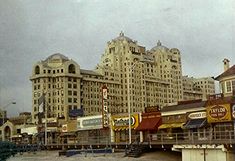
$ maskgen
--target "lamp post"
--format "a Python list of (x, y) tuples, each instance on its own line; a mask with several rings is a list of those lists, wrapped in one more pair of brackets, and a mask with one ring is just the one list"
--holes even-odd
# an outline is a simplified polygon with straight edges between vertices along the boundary
[(12, 104), (16, 104), (16, 102), (14, 101), (12, 102), (11, 102), (2, 107), (2, 117), (3, 123), (2, 124), (6, 123), (5, 122), (5, 117), (6, 113), (5, 112), (7, 111), (4, 111), (5, 108)]
[(136, 65), (136, 63), (140, 62), (144, 63), (145, 62), (151, 62), (143, 59), (141, 59), (135, 58), (133, 64), (128, 68), (127, 81), (127, 94), (128, 110), (129, 126), (129, 143), (130, 145), (132, 141), (132, 137), (131, 124), (131, 112), (132, 114), (131, 108), (130, 89), (130, 74), (132, 74)]
[(131, 112), (132, 114), (131, 107), (131, 101), (130, 96), (131, 98), (130, 93), (130, 73), (131, 75), (135, 67), (137, 61), (134, 60), (133, 66), (132, 64), (128, 69), (127, 80), (127, 95), (128, 111), (128, 119), (129, 117), (128, 121), (129, 120), (128, 124), (129, 122), (128, 126), (129, 125), (128, 129), (129, 131), (129, 144), (131, 144), (132, 140), (132, 136), (131, 121)]
[(127, 97), (128, 107), (128, 111), (129, 125), (128, 123), (129, 127), (129, 144), (131, 144), (131, 138), (132, 140), (131, 131), (131, 114), (130, 99), (130, 89), (129, 84), (130, 86), (130, 80), (129, 82), (130, 76), (128, 75), (132, 72), (130, 70), (131, 68), (128, 69), (127, 80)]
[[(47, 123), (48, 117), (47, 119), (48, 111), (48, 103), (46, 101), (46, 95), (47, 95), (49, 91), (52, 91), (50, 90), (43, 91), (45, 90), (43, 90), (42, 94), (41, 98), (42, 97), (43, 108), (45, 111), (44, 112), (44, 116), (45, 120), (44, 127), (45, 128), (44, 131), (45, 140), (44, 141), (45, 147), (47, 144)], [(59, 90), (64, 88), (53, 88), (52, 90)]]

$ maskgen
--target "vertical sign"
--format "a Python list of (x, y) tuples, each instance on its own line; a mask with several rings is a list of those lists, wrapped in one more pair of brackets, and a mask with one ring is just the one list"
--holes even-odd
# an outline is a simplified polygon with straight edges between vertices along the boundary
[(107, 102), (108, 96), (107, 91), (107, 87), (104, 85), (102, 88), (102, 100), (103, 104), (102, 113), (102, 119), (103, 127), (106, 128), (109, 126), (108, 119), (108, 111)]

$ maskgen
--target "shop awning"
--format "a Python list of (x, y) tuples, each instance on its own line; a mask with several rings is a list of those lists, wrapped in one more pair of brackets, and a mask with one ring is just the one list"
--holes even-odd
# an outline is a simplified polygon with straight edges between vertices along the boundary
[(140, 131), (144, 131), (157, 130), (159, 125), (160, 125), (161, 119), (160, 117), (156, 117), (154, 118), (146, 118), (142, 120), (142, 121), (136, 129), (136, 130)]
[(202, 118), (204, 119), (192, 119), (188, 121), (184, 127), (186, 129), (199, 128), (204, 126), (208, 123), (207, 122), (206, 118)]
[(170, 123), (172, 124), (168, 123), (170, 124), (162, 124), (161, 127), (160, 125), (158, 129), (162, 129), (173, 128), (182, 128), (184, 124), (185, 123)]

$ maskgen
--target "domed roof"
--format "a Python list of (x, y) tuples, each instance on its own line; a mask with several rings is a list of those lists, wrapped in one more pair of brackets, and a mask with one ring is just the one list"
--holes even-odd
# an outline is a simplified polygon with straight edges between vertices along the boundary
[(125, 36), (123, 32), (121, 31), (118, 37), (112, 40), (113, 41), (122, 41), (126, 40), (128, 42), (135, 42), (133, 40), (126, 36)]
[(165, 51), (169, 50), (169, 49), (161, 44), (160, 40), (158, 40), (157, 45), (158, 46), (153, 47), (150, 51), (163, 50), (167, 50)]
[(64, 60), (69, 60), (68, 57), (65, 56), (59, 53), (56, 53), (48, 57), (45, 61), (46, 61), (50, 60), (48, 61), (55, 60), (59, 60), (57, 59)]

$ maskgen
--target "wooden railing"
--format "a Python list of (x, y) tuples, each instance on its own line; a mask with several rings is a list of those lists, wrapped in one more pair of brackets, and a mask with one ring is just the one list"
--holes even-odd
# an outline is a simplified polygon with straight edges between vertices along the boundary
[[(235, 135), (234, 131), (221, 131), (211, 132), (207, 131), (205, 132), (195, 132), (173, 133), (169, 134), (163, 133), (149, 134), (146, 139), (146, 136), (144, 141), (140, 140), (140, 135), (137, 135), (131, 137), (133, 138), (132, 143), (134, 145), (138, 144), (149, 145), (179, 145), (188, 144), (192, 145), (207, 144), (235, 144)], [(124, 141), (115, 142), (113, 137), (113, 139), (107, 136), (103, 136), (87, 137), (83, 136), (85, 137), (78, 137), (75, 139), (65, 143), (54, 143), (54, 145), (103, 145), (107, 146), (116, 145), (125, 145), (126, 147), (130, 144), (128, 140)], [(49, 145), (53, 145), (53, 142), (52, 144)]]
[(195, 132), (181, 133), (161, 134), (149, 134), (148, 136), (149, 140), (145, 140), (151, 144), (163, 144), (161, 145), (168, 144), (189, 144), (193, 145), (202, 144), (235, 144), (235, 138), (234, 131), (219, 131), (215, 132)]

